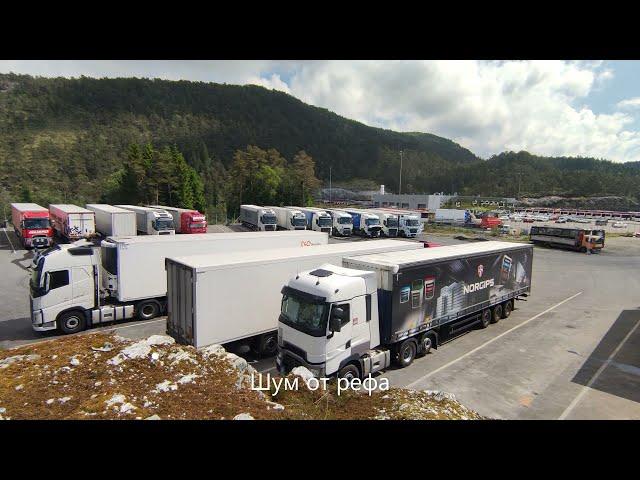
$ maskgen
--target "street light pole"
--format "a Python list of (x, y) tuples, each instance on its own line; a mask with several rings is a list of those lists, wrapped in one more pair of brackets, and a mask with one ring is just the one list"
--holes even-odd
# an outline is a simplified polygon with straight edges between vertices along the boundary
[(400, 166), (399, 185), (399, 195), (401, 195), (402, 179), (402, 172), (403, 156), (403, 152), (404, 151), (400, 150), (400, 161), (401, 159)]
[(330, 175), (329, 182), (330, 183), (329, 190), (329, 203), (331, 206), (332, 194), (332, 168), (330, 165), (329, 170)]

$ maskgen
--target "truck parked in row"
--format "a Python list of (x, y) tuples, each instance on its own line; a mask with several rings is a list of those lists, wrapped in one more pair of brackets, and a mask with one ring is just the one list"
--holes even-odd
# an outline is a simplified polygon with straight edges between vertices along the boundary
[(24, 248), (46, 248), (53, 244), (53, 230), (51, 226), (50, 219), (49, 210), (41, 206), (34, 203), (11, 203), (12, 223), (16, 235)]
[(332, 217), (333, 223), (332, 228), (332, 232), (334, 236), (348, 236), (352, 235), (353, 231), (353, 220), (351, 215), (346, 212), (341, 210), (331, 209), (326, 209), (327, 213)]
[(117, 207), (134, 212), (136, 216), (137, 231), (145, 235), (175, 235), (175, 225), (172, 215), (162, 209), (130, 205), (115, 205)]
[(207, 233), (207, 223), (205, 215), (196, 210), (181, 208), (156, 205), (148, 205), (148, 207), (163, 210), (170, 214), (172, 216), (175, 230), (176, 233), (185, 234)]
[(353, 233), (358, 235), (370, 237), (380, 237), (381, 225), (378, 216), (369, 213), (365, 210), (351, 209), (345, 210), (353, 218)]
[(325, 209), (310, 207), (286, 207), (297, 209), (301, 211), (305, 214), (307, 223), (307, 229), (311, 230), (324, 232), (332, 235), (333, 218), (331, 216)]
[(434, 222), (444, 224), (464, 226), (472, 223), (471, 218), (471, 214), (469, 210), (453, 209), (436, 209), (435, 212)]
[(280, 308), (280, 293), (283, 283), (299, 272), (327, 262), (341, 262), (343, 257), (362, 254), (403, 250), (422, 249), (421, 243), (384, 240), (377, 242), (353, 242), (323, 245), (305, 249), (293, 248), (266, 249), (222, 254), (171, 257), (166, 260), (168, 305), (167, 332), (179, 342), (200, 348), (212, 344), (248, 344), (261, 354), (276, 354), (278, 319)]
[(303, 230), (307, 229), (307, 218), (303, 212), (294, 207), (283, 207), (267, 206), (267, 208), (273, 211), (276, 216), (278, 229), (287, 230)]
[(49, 207), (50, 220), (54, 230), (54, 234), (61, 238), (73, 241), (84, 238), (87, 239), (96, 236), (95, 216), (94, 212), (85, 208), (70, 204), (51, 204)]
[(105, 237), (110, 236), (137, 236), (136, 217), (135, 212), (121, 208), (106, 204), (87, 204), (86, 207), (89, 210), (94, 212), (95, 218), (96, 230)]
[(90, 326), (133, 318), (147, 321), (166, 311), (167, 278), (164, 268), (165, 258), (178, 256), (216, 252), (227, 255), (231, 252), (284, 247), (300, 249), (310, 246), (328, 244), (328, 236), (321, 232), (297, 232), (257, 233), (252, 232), (205, 234), (200, 235), (112, 237), (102, 241), (99, 247), (87, 242), (59, 245), (47, 250), (36, 259), (30, 283), (30, 298), (32, 327), (36, 332), (59, 329), (64, 333), (76, 333)]
[(382, 210), (373, 210), (367, 210), (367, 212), (378, 217), (380, 222), (381, 227), (381, 235), (387, 237), (398, 237), (399, 221), (399, 215), (395, 213), (386, 212)]
[(398, 236), (410, 238), (414, 238), (422, 233), (424, 226), (419, 213), (408, 210), (404, 210), (392, 208), (382, 208), (374, 209), (376, 211), (398, 216)]
[(241, 205), (240, 210), (240, 221), (242, 225), (253, 230), (264, 231), (277, 231), (277, 218), (275, 213), (272, 209), (254, 205)]
[(476, 324), (483, 328), (509, 316), (514, 306), (514, 300), (529, 294), (531, 286), (533, 247), (529, 245), (490, 241), (481, 243), (346, 257), (340, 265), (324, 264), (292, 276), (282, 289), (282, 307), (279, 323), (277, 366), (283, 374), (302, 364), (318, 377), (335, 374), (349, 379), (360, 378), (384, 369), (393, 362), (401, 368), (410, 365), (416, 356), (424, 355), (450, 335)]

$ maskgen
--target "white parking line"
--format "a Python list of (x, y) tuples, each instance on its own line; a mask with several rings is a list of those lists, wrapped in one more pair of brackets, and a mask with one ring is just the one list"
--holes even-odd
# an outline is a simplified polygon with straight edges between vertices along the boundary
[(5, 235), (12, 249), (12, 253), (16, 253), (14, 252), (16, 251), (8, 235), (7, 230), (6, 228), (3, 228)]
[(541, 312), (518, 325), (517, 325), (510, 329), (491, 339), (461, 356), (432, 371), (407, 385), (406, 388), (412, 388), (420, 382), (441, 371), (469, 356), (488, 345), (494, 342), (505, 335), (523, 326), (558, 307), (582, 294), (584, 292), (579, 292), (575, 294)]
[(640, 320), (635, 325), (618, 345), (589, 381), (581, 390), (571, 403), (563, 412), (558, 419), (563, 420), (567, 418), (567, 417), (576, 406), (591, 387), (597, 380), (601, 373), (611, 364), (613, 359), (617, 354), (629, 337), (633, 334), (640, 324)]

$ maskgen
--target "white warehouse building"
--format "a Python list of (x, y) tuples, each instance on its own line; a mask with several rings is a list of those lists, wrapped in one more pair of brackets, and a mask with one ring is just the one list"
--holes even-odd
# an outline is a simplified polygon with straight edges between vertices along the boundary
[(374, 208), (383, 207), (394, 207), (413, 210), (420, 209), (426, 209), (430, 211), (434, 211), (440, 207), (455, 195), (435, 194), (378, 194), (372, 194), (372, 205)]

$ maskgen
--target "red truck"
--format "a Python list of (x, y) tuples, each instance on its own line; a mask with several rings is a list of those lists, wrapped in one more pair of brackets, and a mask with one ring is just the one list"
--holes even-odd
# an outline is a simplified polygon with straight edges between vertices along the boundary
[(51, 246), (53, 242), (53, 230), (50, 223), (49, 210), (34, 203), (11, 203), (12, 217), (12, 222), (16, 234), (24, 248), (43, 248)]
[(481, 216), (480, 228), (486, 229), (490, 229), (500, 227), (502, 224), (502, 222), (496, 213), (488, 212)]
[(207, 233), (207, 223), (205, 215), (196, 210), (156, 205), (146, 205), (146, 207), (163, 209), (173, 217), (175, 229), (176, 233), (184, 234)]

